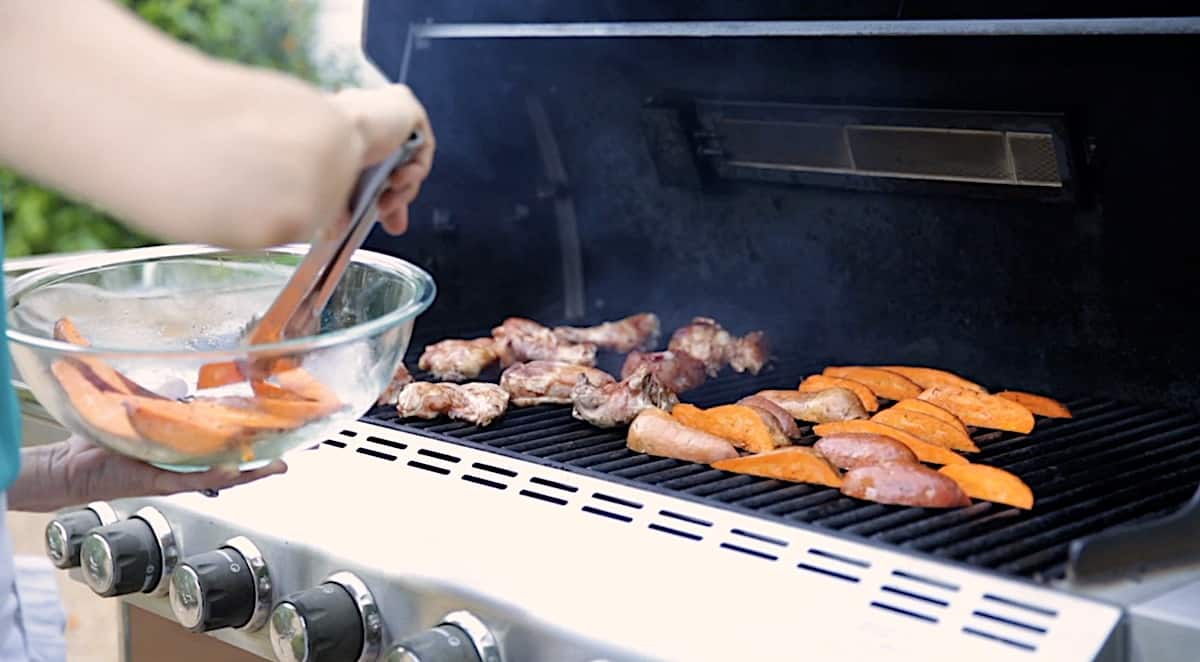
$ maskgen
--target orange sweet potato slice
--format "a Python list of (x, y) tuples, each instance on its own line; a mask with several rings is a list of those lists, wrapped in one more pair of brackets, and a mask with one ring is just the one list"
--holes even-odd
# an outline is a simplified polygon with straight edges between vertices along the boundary
[(340, 407), (340, 401), (336, 394), (328, 387), (322, 383), (304, 369), (296, 367), (276, 373), (272, 376), (281, 388), (308, 400), (327, 403), (337, 403)]
[(682, 403), (672, 408), (671, 415), (682, 424), (728, 440), (735, 446), (755, 453), (768, 451), (791, 443), (778, 429), (765, 421), (762, 413), (751, 407), (740, 405), (724, 405), (705, 410), (686, 403)]
[(712, 463), (710, 466), (719, 470), (795, 482), (812, 483), (833, 487), (840, 487), (842, 483), (840, 472), (823, 456), (812, 448), (793, 446), (742, 457), (727, 459)]
[(118, 438), (130, 440), (138, 439), (138, 435), (130, 423), (122, 406), (123, 394), (103, 390), (100, 386), (103, 382), (89, 373), (87, 368), (79, 363), (61, 359), (52, 363), (51, 372), (64, 390), (77, 415), (90, 427)]
[(966, 452), (979, 452), (979, 449), (970, 436), (953, 426), (937, 418), (912, 410), (890, 408), (876, 414), (871, 420), (908, 432), (923, 440), (948, 449)]
[(993, 395), (952, 387), (934, 387), (920, 394), (919, 399), (931, 402), (953, 413), (967, 425), (1024, 433), (1032, 431), (1034, 427), (1034, 418), (1029, 409), (1011, 400)]
[(202, 455), (223, 451), (245, 442), (250, 436), (250, 431), (234, 423), (200, 416), (189, 404), (175, 401), (165, 401), (166, 406), (150, 406), (147, 401), (125, 400), (124, 412), (133, 428), (141, 436), (184, 453)]
[(1002, 391), (995, 395), (1018, 403), (1030, 410), (1033, 414), (1053, 418), (1073, 418), (1070, 410), (1062, 403), (1049, 397), (1018, 391)]
[[(102, 390), (153, 398), (162, 398), (157, 394), (144, 388), (115, 369), (105, 361), (94, 357), (78, 357), (73, 359), (80, 363), (92, 372), (94, 376), (103, 382)], [(53, 332), (55, 339), (82, 347), (91, 347), (90, 343), (69, 318), (64, 317), (58, 320), (55, 324)]]
[(947, 371), (932, 368), (909, 366), (880, 366), (882, 369), (902, 375), (922, 388), (930, 388), (936, 386), (950, 386), (982, 392), (987, 392), (982, 386)]
[(962, 421), (952, 413), (930, 402), (913, 398), (898, 401), (892, 408), (894, 409), (915, 411), (936, 418), (953, 426), (964, 434), (969, 436), (969, 431)]
[(977, 464), (943, 466), (939, 471), (953, 479), (969, 497), (1004, 504), (1028, 510), (1034, 506), (1034, 496), (1032, 490), (1016, 475), (995, 467)]
[(810, 375), (803, 380), (797, 388), (802, 392), (815, 392), (831, 388), (845, 388), (855, 393), (862, 403), (864, 409), (868, 412), (876, 412), (879, 408), (879, 403), (874, 393), (869, 387), (862, 383), (848, 379), (823, 375)]
[(234, 362), (221, 362), (202, 365), (198, 373), (197, 386), (198, 390), (217, 388), (247, 380), (246, 376), (239, 365)]
[(920, 461), (942, 465), (967, 463), (966, 459), (950, 450), (923, 440), (905, 431), (871, 420), (852, 420), (815, 425), (812, 432), (822, 437), (845, 433), (863, 433), (887, 436), (908, 446)]
[(894, 400), (916, 397), (921, 393), (921, 389), (918, 385), (900, 374), (877, 368), (857, 366), (847, 366), (843, 367), (827, 367), (822, 373), (827, 376), (852, 380), (864, 384), (874, 393), (878, 396)]

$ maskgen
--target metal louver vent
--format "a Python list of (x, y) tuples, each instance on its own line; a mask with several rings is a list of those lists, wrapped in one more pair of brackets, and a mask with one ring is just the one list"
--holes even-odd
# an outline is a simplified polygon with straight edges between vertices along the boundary
[(726, 165), (760, 169), (839, 174), (869, 177), (1061, 188), (1063, 184), (1058, 165), (1058, 155), (1053, 135), (1049, 133), (922, 127), (723, 119), (718, 122), (718, 133)]

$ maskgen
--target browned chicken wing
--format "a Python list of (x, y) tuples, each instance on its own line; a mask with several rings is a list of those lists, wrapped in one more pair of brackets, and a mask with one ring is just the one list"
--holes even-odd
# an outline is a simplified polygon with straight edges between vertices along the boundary
[(588, 366), (595, 365), (597, 346), (590, 343), (571, 343), (559, 339), (552, 330), (532, 320), (512, 317), (507, 319), (499, 326), (492, 329), (492, 335), (495, 340), (495, 348), (502, 366), (506, 367), (518, 363), (530, 361), (553, 361)]
[(656, 408), (668, 411), (678, 402), (676, 395), (659, 381), (646, 365), (622, 381), (597, 386), (581, 378), (572, 393), (574, 404), (572, 415), (576, 418), (602, 428), (613, 427), (630, 423), (642, 411), (649, 408)]
[(426, 347), (418, 362), (418, 367), (431, 373), (436, 379), (448, 381), (463, 381), (476, 378), (480, 373), (498, 359), (494, 341), (491, 337), (470, 340), (452, 339), (444, 340)]
[(411, 417), (433, 419), (443, 415), (453, 419), (468, 421), (480, 426), (488, 425), (506, 411), (509, 400), (509, 394), (497, 385), (485, 383), (454, 384), (450, 383), (413, 382), (402, 389), (397, 399), (397, 410), (401, 417)]
[(675, 331), (670, 340), (668, 347), (672, 351), (684, 352), (700, 360), (709, 376), (716, 376), (725, 365), (730, 365), (735, 371), (756, 374), (766, 365), (769, 351), (764, 332), (759, 331), (753, 332), (741, 338), (736, 338), (711, 318), (695, 317), (691, 323)]
[(412, 377), (405, 365), (401, 363), (388, 386), (378, 399), (377, 404), (382, 405), (394, 405), (397, 403), (399, 394), (403, 388), (414, 381)]
[(598, 369), (569, 363), (546, 361), (532, 361), (527, 363), (516, 364), (506, 369), (501, 375), (500, 385), (510, 396), (512, 404), (516, 406), (529, 406), (541, 404), (569, 404), (572, 400), (572, 392), (580, 382), (595, 386), (614, 383), (615, 379), (607, 373)]
[(658, 316), (652, 313), (641, 313), (618, 320), (605, 322), (596, 326), (583, 328), (562, 326), (554, 328), (554, 334), (562, 341), (572, 343), (590, 343), (602, 348), (622, 353), (637, 350), (653, 348), (658, 342), (661, 335), (661, 326)]
[(627, 356), (621, 372), (622, 378), (627, 378), (643, 366), (648, 367), (655, 376), (657, 380), (675, 393), (680, 394), (696, 388), (704, 383), (706, 376), (704, 363), (686, 352), (667, 351), (647, 353), (633, 352)]

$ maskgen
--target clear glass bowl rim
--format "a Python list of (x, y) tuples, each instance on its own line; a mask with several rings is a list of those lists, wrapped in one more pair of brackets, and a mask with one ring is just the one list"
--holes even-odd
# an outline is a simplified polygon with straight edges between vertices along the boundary
[[(184, 350), (148, 351), (126, 348), (84, 347), (8, 328), (7, 337), (12, 342), (40, 350), (78, 356), (117, 357), (219, 361), (233, 361), (244, 357), (251, 351), (256, 354), (299, 354), (374, 336), (418, 316), (432, 304), (436, 296), (436, 283), (426, 271), (405, 260), (373, 251), (358, 249), (352, 256), (352, 262), (376, 267), (410, 281), (416, 286), (416, 296), (408, 303), (384, 315), (359, 324), (316, 336), (309, 336), (272, 343), (223, 350), (205, 351)], [(12, 281), (6, 294), (6, 316), (21, 296), (47, 283), (95, 269), (123, 264), (185, 257), (223, 255), (248, 257), (259, 253), (305, 255), (309, 248), (309, 244), (290, 244), (255, 250), (230, 249), (201, 244), (173, 244), (116, 251), (99, 255), (89, 255), (62, 261), (22, 275)]]

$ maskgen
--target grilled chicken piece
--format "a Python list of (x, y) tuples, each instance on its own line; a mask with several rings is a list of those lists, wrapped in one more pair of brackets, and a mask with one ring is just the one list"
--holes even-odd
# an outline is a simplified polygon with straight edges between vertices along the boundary
[(823, 423), (867, 418), (867, 413), (858, 397), (850, 390), (838, 387), (815, 392), (805, 393), (789, 390), (765, 390), (755, 394), (770, 400), (788, 412), (795, 419), (815, 423)]
[(615, 379), (607, 373), (598, 369), (569, 363), (546, 361), (532, 361), (527, 363), (518, 363), (506, 369), (501, 375), (500, 385), (510, 396), (512, 404), (516, 406), (529, 406), (543, 404), (570, 404), (572, 400), (572, 392), (580, 382), (597, 387), (614, 383)]
[(622, 353), (653, 348), (658, 342), (661, 335), (660, 319), (654, 313), (641, 313), (616, 321), (608, 321), (596, 326), (583, 328), (562, 326), (554, 328), (554, 334), (562, 341), (572, 343), (590, 343), (602, 348)]
[(643, 367), (622, 381), (596, 386), (581, 377), (571, 396), (574, 402), (573, 417), (601, 428), (607, 428), (630, 423), (642, 411), (649, 408), (656, 408), (668, 411), (678, 402), (676, 395), (659, 381), (648, 367)]
[(627, 437), (627, 447), (632, 450), (651, 455), (707, 464), (739, 456), (736, 450), (726, 439), (683, 425), (658, 408), (648, 408), (639, 413), (631, 425)]
[(418, 361), (418, 368), (429, 372), (437, 379), (447, 381), (464, 381), (478, 377), (480, 373), (498, 359), (493, 338), (479, 338), (474, 340), (449, 339), (427, 346)]
[(393, 405), (397, 404), (399, 395), (402, 389), (414, 380), (405, 365), (401, 363), (388, 386), (380, 396), (377, 402), (378, 405)]
[(507, 319), (499, 326), (492, 329), (492, 335), (495, 340), (495, 348), (502, 366), (506, 367), (518, 363), (530, 361), (553, 361), (588, 366), (595, 366), (597, 346), (590, 343), (572, 343), (560, 340), (552, 330), (534, 321), (522, 318), (511, 317)]
[(740, 399), (738, 403), (755, 409), (774, 418), (781, 432), (790, 439), (799, 439), (803, 434), (791, 414), (773, 401), (761, 395), (753, 395)]
[(397, 410), (401, 417), (413, 417), (431, 419), (444, 415), (453, 419), (468, 421), (480, 426), (487, 426), (507, 410), (509, 396), (507, 392), (493, 384), (475, 382), (466, 384), (414, 382), (403, 388), (398, 397)]
[(676, 393), (680, 394), (698, 387), (704, 383), (706, 376), (704, 363), (686, 352), (668, 351), (645, 353), (636, 351), (629, 354), (625, 360), (621, 373), (623, 379), (633, 374), (642, 366), (647, 366), (654, 374), (657, 380)]
[(753, 332), (741, 338), (736, 338), (711, 318), (695, 317), (691, 323), (675, 331), (670, 340), (668, 349), (687, 353), (700, 360), (704, 365), (708, 376), (716, 376), (725, 365), (730, 365), (735, 371), (756, 374), (764, 367), (768, 359), (769, 350), (764, 332), (759, 331)]

